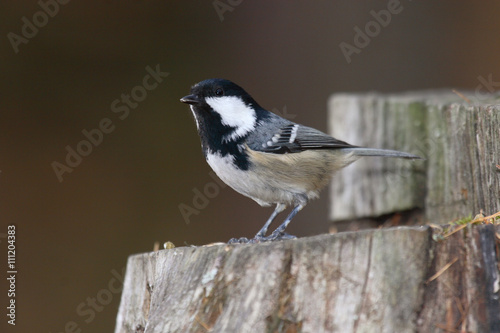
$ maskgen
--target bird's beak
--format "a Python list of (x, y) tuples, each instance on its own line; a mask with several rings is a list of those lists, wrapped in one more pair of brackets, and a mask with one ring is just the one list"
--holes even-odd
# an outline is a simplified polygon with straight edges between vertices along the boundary
[(199, 99), (194, 95), (189, 95), (180, 99), (181, 102), (184, 103), (192, 105), (197, 104), (199, 103)]

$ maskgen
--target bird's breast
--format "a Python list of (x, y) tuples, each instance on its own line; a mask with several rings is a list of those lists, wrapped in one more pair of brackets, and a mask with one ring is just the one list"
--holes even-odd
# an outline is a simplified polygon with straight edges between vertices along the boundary
[(267, 201), (268, 196), (264, 195), (267, 191), (266, 187), (256, 173), (248, 169), (243, 169), (238, 166), (236, 159), (233, 155), (228, 154), (224, 155), (218, 152), (212, 152), (208, 151), (206, 155), (207, 162), (222, 181), (235, 190), (240, 193), (255, 200), (260, 204), (265, 206), (275, 201)]
[(317, 197), (320, 190), (330, 182), (334, 172), (346, 165), (349, 156), (338, 151), (326, 150), (309, 150), (298, 153), (288, 154), (275, 154), (256, 151), (245, 146), (244, 153), (248, 161), (248, 170), (243, 170), (239, 168), (233, 155), (208, 152), (206, 156), (208, 163), (220, 178), (228, 185), (238, 192), (253, 199), (262, 205), (274, 203), (283, 203), (288, 204), (302, 202)]

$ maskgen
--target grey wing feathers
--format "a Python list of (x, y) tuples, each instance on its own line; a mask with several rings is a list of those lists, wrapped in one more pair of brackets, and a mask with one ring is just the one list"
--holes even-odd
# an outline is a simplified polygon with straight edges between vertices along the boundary
[(344, 142), (336, 139), (322, 132), (315, 129), (290, 122), (288, 122), (280, 127), (276, 128), (271, 131), (268, 128), (266, 133), (260, 136), (260, 140), (255, 139), (250, 141), (252, 144), (250, 147), (259, 151), (275, 153), (292, 153), (299, 152), (310, 149), (330, 149), (349, 148), (356, 147)]
[(312, 128), (303, 126), (299, 126), (297, 133), (297, 136), (295, 140), (299, 144), (301, 148), (306, 149), (321, 149), (350, 148), (355, 146), (349, 144), (343, 141), (334, 138), (322, 132)]
[(334, 138), (318, 130), (280, 119), (276, 123), (264, 125), (253, 135), (247, 139), (247, 143), (250, 148), (259, 151), (279, 154), (288, 153), (295, 153), (311, 149), (339, 149), (347, 153), (352, 153), (357, 156), (378, 156), (402, 158), (413, 159), (421, 159), (421, 157), (411, 154), (403, 152), (383, 149), (367, 148), (351, 145), (343, 141)]

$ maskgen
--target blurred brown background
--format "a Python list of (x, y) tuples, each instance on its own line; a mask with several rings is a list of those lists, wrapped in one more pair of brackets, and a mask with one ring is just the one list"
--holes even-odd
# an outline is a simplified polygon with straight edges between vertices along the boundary
[[(226, 187), (186, 222), (179, 210), (180, 203), (193, 207), (194, 190), (213, 182), (201, 153), (199, 140), (191, 114), (178, 99), (187, 94), (191, 85), (205, 78), (224, 77), (239, 83), (264, 107), (295, 115), (294, 120), (326, 131), (326, 100), (333, 92), (376, 91), (389, 92), (436, 88), (476, 89), (480, 76), (500, 81), (499, 42), (500, 2), (447, 1), (431, 2), (401, 1), (387, 25), (374, 32), (367, 46), (352, 54), (349, 64), (339, 47), (342, 42), (354, 45), (355, 29), (375, 20), (370, 12), (384, 10), (395, 1), (299, 1), (144, 1), (138, 0), (76, 1), (60, 4), (56, 14), (53, 0), (42, 0), (54, 15), (37, 14), (43, 8), (35, 1), (3, 1), (0, 5), (2, 28), (0, 47), (0, 190), (2, 274), (6, 272), (6, 225), (16, 224), (17, 234), (16, 327), (6, 325), (7, 287), (4, 277), (0, 286), (1, 331), (34, 332), (109, 332), (113, 330), (119, 299), (120, 276), (129, 255), (152, 250), (154, 241), (172, 241), (176, 246), (199, 245), (243, 236), (252, 237), (271, 212)], [(51, 165), (55, 161), (65, 164), (66, 145), (76, 149), (78, 143), (85, 138), (81, 131), (96, 129), (103, 118), (109, 118), (115, 128), (69, 173), (64, 173), (60, 183)], [(305, 236), (327, 232), (327, 191), (321, 199), (310, 203), (288, 228), (290, 233)], [(112, 109), (111, 103), (132, 91), (142, 99), (123, 121)], [(148, 66), (170, 74), (143, 97), (140, 89)], [(36, 34), (13, 47), (11, 32), (21, 37), (26, 19), (33, 24), (34, 15), (40, 26)], [(213, 5), (226, 4), (227, 11), (219, 15)]]

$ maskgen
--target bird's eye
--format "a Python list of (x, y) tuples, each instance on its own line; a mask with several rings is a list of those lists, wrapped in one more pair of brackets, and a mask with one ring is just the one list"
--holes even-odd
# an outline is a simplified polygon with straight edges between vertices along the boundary
[(222, 88), (217, 88), (215, 92), (216, 95), (219, 96), (223, 96), (224, 94), (224, 92)]

